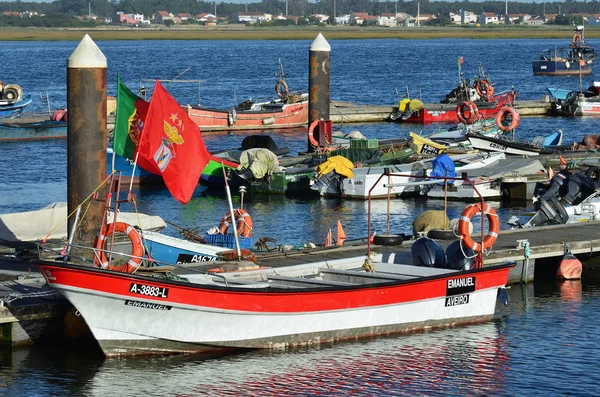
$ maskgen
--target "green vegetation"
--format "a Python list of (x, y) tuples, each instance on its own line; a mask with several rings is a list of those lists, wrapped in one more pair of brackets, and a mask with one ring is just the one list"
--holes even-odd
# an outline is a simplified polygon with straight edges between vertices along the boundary
[[(541, 26), (533, 27), (520, 25), (487, 27), (441, 27), (395, 28), (332, 26), (318, 27), (314, 26), (298, 27), (245, 27), (241, 25), (229, 25), (225, 27), (201, 27), (194, 24), (184, 27), (155, 29), (145, 28), (130, 28), (110, 27), (88, 29), (84, 28), (42, 29), (0, 28), (0, 40), (7, 41), (56, 40), (68, 40), (79, 41), (86, 32), (95, 40), (301, 40), (313, 40), (319, 32), (323, 33), (327, 40), (350, 39), (375, 39), (392, 38), (408, 40), (419, 39), (463, 38), (480, 39), (521, 38), (572, 38), (572, 26)], [(600, 38), (600, 28), (587, 28), (586, 38)]]

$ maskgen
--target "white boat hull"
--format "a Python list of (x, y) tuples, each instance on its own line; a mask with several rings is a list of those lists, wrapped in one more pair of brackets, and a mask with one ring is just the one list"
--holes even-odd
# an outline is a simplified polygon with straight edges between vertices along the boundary
[[(508, 278), (508, 265), (465, 271), (393, 264), (398, 260), (395, 255), (387, 255), (387, 263), (380, 263), (382, 254), (373, 258), (376, 273), (366, 273), (361, 269), (365, 256), (277, 269), (277, 277), (270, 268), (262, 272), (269, 277), (267, 283), (260, 273), (244, 272), (225, 274), (229, 284), (224, 284), (222, 277), (203, 273), (187, 275), (189, 282), (170, 281), (80, 266), (41, 261), (37, 263), (50, 286), (60, 291), (80, 312), (107, 356), (146, 353), (177, 353), (228, 348), (285, 348), (437, 327), (486, 321), (493, 317), (498, 289), (504, 287)], [(301, 270), (304, 277), (291, 279)], [(323, 278), (310, 279), (316, 274)], [(260, 280), (253, 283), (252, 276)]]

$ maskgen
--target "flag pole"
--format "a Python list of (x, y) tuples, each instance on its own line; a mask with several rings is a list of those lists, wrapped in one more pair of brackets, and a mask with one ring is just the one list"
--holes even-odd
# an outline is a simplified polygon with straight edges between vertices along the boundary
[[(133, 181), (134, 180), (137, 163), (139, 155), (139, 151), (136, 151), (136, 155), (133, 166), (132, 171), (131, 179), (130, 180), (129, 190), (131, 193), (132, 189)], [(114, 148), (113, 150), (113, 162), (114, 160)]]
[(225, 189), (228, 201), (231, 218), (232, 225), (236, 246), (238, 257), (238, 261), (241, 260), (241, 251), (237, 232), (236, 221), (232, 201), (231, 193), (226, 174), (225, 167), (223, 162), (221, 162), (224, 180), (225, 182)]

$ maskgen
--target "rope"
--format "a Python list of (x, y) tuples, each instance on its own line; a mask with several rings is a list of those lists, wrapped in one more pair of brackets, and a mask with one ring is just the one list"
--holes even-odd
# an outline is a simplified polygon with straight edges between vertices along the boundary
[[(63, 221), (52, 230), (49, 232), (47, 236), (42, 239), (42, 242), (45, 243), (49, 237), (57, 231), (62, 225), (68, 221), (68, 220), (77, 210), (79, 208), (95, 194), (113, 175), (116, 171), (114, 169), (101, 184), (89, 195), (69, 214), (67, 216)], [(88, 207), (89, 209), (89, 205), (88, 203)], [(86, 208), (86, 212), (87, 214), (87, 210)]]
[(373, 265), (372, 264), (371, 258), (367, 257), (366, 257), (362, 267), (367, 272), (371, 273), (375, 273), (375, 269)]

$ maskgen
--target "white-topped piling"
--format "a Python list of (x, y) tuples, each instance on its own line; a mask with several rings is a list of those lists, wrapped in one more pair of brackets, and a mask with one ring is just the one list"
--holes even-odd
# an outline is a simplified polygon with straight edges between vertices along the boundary
[[(67, 60), (67, 106), (68, 122), (67, 155), (67, 191), (68, 213), (72, 213), (106, 178), (107, 122), (107, 59), (87, 33)], [(76, 242), (80, 244), (91, 245), (102, 223), (103, 207), (99, 201), (93, 201), (77, 229)], [(72, 230), (73, 219), (69, 219), (68, 231)]]

